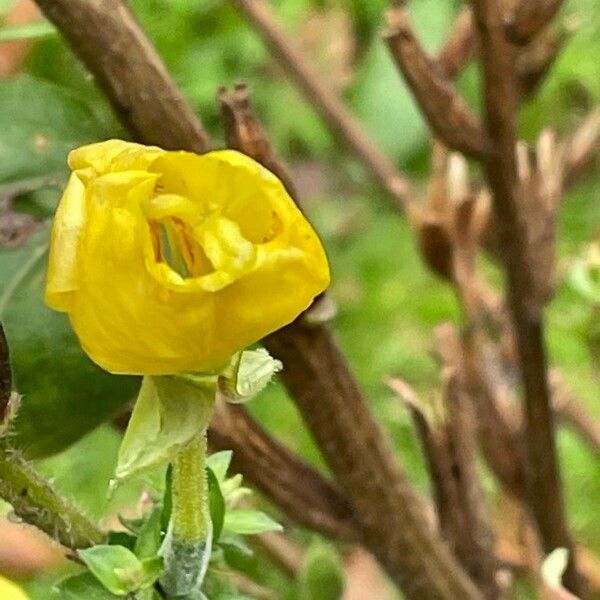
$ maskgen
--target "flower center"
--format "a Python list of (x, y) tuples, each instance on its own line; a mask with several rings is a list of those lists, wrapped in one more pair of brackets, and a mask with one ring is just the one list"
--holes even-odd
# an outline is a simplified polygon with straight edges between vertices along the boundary
[(149, 222), (152, 242), (156, 261), (165, 263), (184, 279), (197, 277), (214, 272), (214, 268), (201, 246), (195, 239), (189, 225), (177, 217), (171, 217), (158, 220), (150, 220)]

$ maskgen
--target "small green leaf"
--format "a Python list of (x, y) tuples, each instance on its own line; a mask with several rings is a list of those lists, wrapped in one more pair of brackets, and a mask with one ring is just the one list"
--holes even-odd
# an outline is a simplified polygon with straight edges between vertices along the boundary
[(208, 465), (207, 469), (207, 473), (209, 489), (209, 507), (213, 530), (213, 543), (217, 542), (223, 528), (225, 515), (225, 502), (219, 481), (213, 470)]
[(257, 510), (231, 510), (226, 513), (224, 521), (224, 530), (243, 535), (248, 535), (257, 534), (270, 531), (282, 531), (283, 527), (264, 513)]
[(142, 568), (144, 575), (144, 579), (141, 586), (142, 588), (146, 588), (154, 584), (161, 574), (164, 566), (163, 558), (159, 556), (153, 556), (153, 557), (142, 560)]
[(57, 600), (113, 600), (120, 597), (110, 592), (89, 572), (85, 572), (80, 574), (68, 577), (58, 582), (54, 587), (52, 591), (53, 597)]
[(343, 596), (344, 586), (344, 571), (338, 554), (333, 546), (319, 540), (311, 544), (305, 556), (303, 566), (298, 579), (298, 594), (299, 600), (338, 600)]
[(39, 21), (35, 22), (27, 23), (22, 24), (2, 27), (0, 29), (0, 42), (6, 42), (18, 40), (33, 40), (52, 35), (56, 35), (57, 31), (53, 25), (47, 21)]
[(108, 535), (108, 545), (116, 545), (125, 547), (128, 549), (133, 551), (136, 543), (137, 538), (129, 533), (122, 531), (111, 531)]
[(196, 434), (207, 426), (215, 399), (208, 389), (204, 393), (200, 388), (193, 386), (178, 378), (164, 377), (144, 377), (137, 401), (120, 449), (115, 475), (117, 483), (152, 467), (171, 462), (177, 454)]
[(219, 379), (219, 389), (227, 401), (235, 403), (245, 402), (264, 389), (271, 380), (274, 374), (281, 370), (283, 363), (273, 358), (263, 347), (255, 350), (246, 350), (238, 354), (237, 361), (232, 361), (230, 368), (225, 370)]
[(98, 545), (87, 549), (78, 551), (79, 555), (94, 576), (112, 593), (118, 596), (124, 596), (146, 586), (147, 580), (147, 575), (141, 562), (132, 552), (123, 546)]
[(157, 555), (162, 540), (161, 523), (162, 507), (157, 505), (150, 513), (139, 530), (138, 537), (134, 548), (134, 552), (137, 557), (141, 559), (146, 559)]
[(207, 459), (207, 465), (213, 472), (219, 482), (224, 482), (228, 469), (230, 465), (233, 453), (231, 450), (224, 450), (211, 454)]

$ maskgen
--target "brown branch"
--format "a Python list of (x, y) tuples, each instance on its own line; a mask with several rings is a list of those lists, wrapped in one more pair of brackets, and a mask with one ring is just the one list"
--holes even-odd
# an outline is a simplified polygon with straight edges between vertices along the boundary
[(246, 84), (238, 83), (230, 94), (224, 86), (220, 88), (217, 95), (221, 110), (221, 115), (226, 138), (227, 146), (246, 153), (253, 157), (271, 171), (276, 173), (290, 195), (294, 198), (298, 199), (297, 191), (290, 172), (287, 167), (273, 151), (261, 125), (254, 116), (249, 102)]
[[(424, 504), (416, 495), (405, 474), (396, 464), (387, 440), (374, 419), (345, 360), (334, 341), (330, 331), (324, 325), (306, 326), (301, 316), (293, 323), (266, 338), (264, 342), (269, 351), (284, 363), (282, 379), (312, 432), (341, 490), (352, 506), (363, 542), (410, 599), (426, 599), (481, 598), (479, 593), (438, 535), (430, 528)], [(247, 99), (244, 103), (237, 93), (241, 109), (239, 119), (227, 119), (226, 124), (241, 125), (245, 119), (256, 120), (248, 107)], [(273, 157), (254, 155), (257, 160), (264, 159), (272, 165), (278, 163)], [(227, 132), (227, 139), (244, 139), (238, 132)], [(258, 146), (263, 151), (273, 152), (268, 143)], [(259, 125), (247, 125), (243, 128), (259, 131)], [(257, 147), (255, 143), (243, 151), (250, 152)], [(234, 96), (227, 109), (236, 104)]]
[(178, 89), (159, 56), (138, 25), (122, 0), (35, 0), (50, 21), (55, 24), (103, 88), (119, 118), (139, 141), (149, 144), (156, 144), (166, 149), (187, 149), (199, 152), (208, 150), (210, 143), (202, 125)]
[(531, 303), (532, 275), (527, 255), (527, 235), (520, 217), (519, 202), (527, 200), (519, 198), (515, 155), (517, 104), (517, 90), (514, 65), (514, 51), (506, 41), (499, 4), (493, 0), (473, 0), (474, 13), (479, 34), (485, 94), (486, 124), (492, 147), (484, 164), (493, 197), (500, 243), (503, 249), (508, 282), (509, 305), (515, 325), (520, 371), (524, 386), (527, 429), (526, 436), (529, 463), (528, 482), (528, 498), (547, 553), (560, 546), (570, 549), (570, 561), (565, 580), (568, 587), (575, 592), (581, 591), (581, 584), (575, 567), (576, 561), (573, 544), (566, 520), (547, 377), (547, 362), (543, 336), (543, 319), (539, 307)]
[(262, 0), (234, 0), (236, 4), (256, 30), (270, 49), (272, 54), (297, 85), (312, 106), (317, 110), (334, 134), (338, 137), (367, 165), (381, 185), (389, 192), (396, 205), (404, 209), (412, 197), (411, 186), (404, 175), (397, 170), (388, 157), (379, 150), (367, 132), (325, 80), (313, 70), (299, 49), (290, 42), (289, 37), (278, 24), (269, 6)]
[[(443, 372), (444, 395), (443, 405), (436, 411), (434, 406), (429, 415), (412, 389), (403, 381), (395, 378), (389, 379), (388, 384), (409, 407), (425, 453), (442, 534), (467, 570), (487, 598), (498, 598), (498, 590), (495, 578), (496, 565), (493, 556), (493, 535), (475, 463), (476, 449), (476, 427), (471, 400), (464, 394), (455, 365), (446, 365)], [(461, 359), (454, 355), (454, 360)]]
[(536, 37), (530, 44), (519, 51), (516, 62), (516, 67), (519, 85), (519, 94), (522, 100), (532, 97), (542, 84), (568, 38), (568, 32), (564, 30), (559, 32), (547, 32)]
[(552, 395), (552, 405), (558, 419), (563, 423), (570, 427), (584, 439), (595, 453), (600, 454), (600, 423), (596, 417), (589, 411), (567, 386), (558, 371), (552, 370), (550, 374), (550, 383)]
[(270, 351), (286, 365), (293, 364), (296, 368), (283, 371), (283, 379), (322, 450), (340, 488), (351, 503), (360, 523), (365, 544), (410, 599), (430, 599), (477, 598), (481, 597), (436, 534), (429, 528), (422, 501), (417, 497), (403, 472), (398, 469), (389, 446), (373, 417), (330, 333), (324, 326), (307, 328), (298, 321), (264, 340)]
[(347, 541), (356, 541), (359, 536), (356, 530), (351, 507), (332, 485), (315, 470), (266, 433), (262, 427), (252, 419), (244, 407), (220, 402), (211, 421), (209, 432), (209, 442), (211, 449), (233, 449), (232, 466), (233, 470), (242, 474), (273, 501), (291, 518), (298, 523), (335, 538)]
[(504, 25), (507, 38), (512, 42), (516, 44), (526, 44), (549, 23), (556, 14), (563, 3), (563, 0), (521, 0), (515, 4), (514, 9), (507, 14)]
[(589, 166), (596, 157), (600, 146), (600, 108), (596, 108), (586, 117), (577, 129), (565, 143), (564, 162), (564, 183), (565, 187), (570, 187), (576, 182)]
[(440, 73), (436, 73), (435, 62), (428, 57), (410, 28), (407, 10), (403, 6), (388, 11), (387, 16), (388, 30), (385, 35), (385, 39), (394, 60), (403, 75), (434, 133), (448, 146), (471, 156), (480, 157), (485, 153), (486, 143), (485, 135), (480, 122), (453, 84)]
[(470, 7), (464, 7), (457, 18), (446, 41), (438, 53), (435, 60), (437, 67), (444, 76), (450, 80), (455, 79), (463, 68), (468, 64), (475, 54), (477, 47), (477, 40), (473, 20), (472, 12)]

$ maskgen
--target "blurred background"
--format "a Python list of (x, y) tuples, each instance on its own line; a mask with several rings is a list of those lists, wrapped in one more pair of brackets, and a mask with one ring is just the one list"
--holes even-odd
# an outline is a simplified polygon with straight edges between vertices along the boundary
[[(423, 266), (409, 228), (364, 168), (336, 139), (272, 58), (256, 33), (227, 0), (130, 0), (130, 6), (215, 140), (224, 145), (215, 97), (218, 86), (247, 82), (253, 104), (276, 149), (289, 163), (311, 219), (326, 243), (333, 271), (331, 295), (339, 307), (332, 326), (379, 419), (389, 434), (418, 489), (428, 494), (426, 471), (407, 411), (384, 383), (388, 376), (400, 376), (425, 397), (435, 395), (439, 374), (432, 356), (433, 328), (444, 320), (460, 321), (453, 291)], [(121, 435), (113, 424), (103, 424), (137, 388), (136, 380), (102, 374), (82, 355), (64, 318), (43, 306), (45, 222), (52, 214), (66, 176), (66, 153), (75, 146), (108, 137), (127, 137), (91, 78), (29, 0), (0, 0), (0, 299), (0, 316), (6, 324), (17, 388), (25, 396), (15, 435), (26, 454), (37, 459), (39, 469), (90, 515), (109, 522), (135, 505), (143, 488), (161, 485), (149, 479), (132, 483), (109, 499), (107, 493)], [(270, 2), (280, 22), (327, 80), (334, 85), (383, 151), (416, 182), (426, 179), (430, 161), (430, 136), (380, 37), (386, 0), (277, 0)], [(570, 267), (597, 235), (600, 222), (600, 169), (596, 164), (574, 188), (562, 209), (558, 269), (561, 282), (547, 313), (549, 348), (552, 362), (561, 368), (570, 386), (599, 418), (598, 369), (588, 343), (591, 311), (595, 308), (569, 285)], [(567, 133), (600, 102), (600, 4), (595, 0), (567, 0), (556, 25), (568, 38), (537, 97), (523, 106), (520, 134), (531, 142), (547, 125)], [(592, 450), (567, 430), (561, 428), (559, 440), (570, 521), (577, 539), (600, 554), (600, 462)], [(0, 521), (0, 572), (22, 581), (34, 600), (50, 597), (49, 584), (69, 567), (41, 537), (6, 520)], [(272, 433), (321, 469), (324, 465), (286, 393), (276, 382), (247, 406)], [(462, 3), (447, 0), (413, 0), (410, 5), (416, 29), (427, 48), (434, 51), (444, 38)], [(384, 598), (391, 593), (382, 577), (364, 557), (346, 558), (348, 578), (363, 577), (363, 597)], [(241, 566), (258, 581), (273, 587), (281, 599), (303, 597), (257, 556)], [(479, 106), (479, 75), (473, 64), (460, 76), (459, 87), (472, 105)], [(481, 261), (492, 280), (500, 281), (496, 266)], [(316, 543), (310, 534), (298, 533), (304, 543)]]

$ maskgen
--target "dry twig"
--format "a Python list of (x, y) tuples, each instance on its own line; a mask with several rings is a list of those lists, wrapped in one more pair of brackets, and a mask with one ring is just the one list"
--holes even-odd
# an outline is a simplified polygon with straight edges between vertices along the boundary
[(514, 7), (509, 11), (505, 18), (505, 29), (506, 35), (511, 42), (518, 44), (526, 44), (551, 21), (558, 11), (563, 3), (563, 0), (520, 0), (514, 4)]
[[(416, 495), (403, 472), (396, 463), (387, 441), (372, 416), (353, 376), (327, 327), (321, 324), (307, 327), (301, 318), (263, 340), (269, 351), (286, 365), (293, 365), (293, 369), (283, 369), (282, 379), (311, 430), (341, 490), (351, 505), (364, 543), (409, 598), (422, 599), (480, 598), (480, 594), (450, 553), (444, 543), (429, 526), (424, 503)], [(241, 108), (240, 117), (254, 119), (246, 101), (238, 93), (229, 99), (228, 110), (239, 101)], [(227, 139), (243, 139), (240, 135), (228, 131)], [(229, 120), (225, 123), (241, 124), (241, 119)], [(260, 127), (253, 125), (244, 127), (257, 132)], [(269, 144), (261, 144), (260, 149), (270, 148)], [(278, 161), (270, 158), (271, 166)]]
[(387, 17), (388, 29), (385, 38), (396, 64), (403, 74), (417, 102), (421, 108), (434, 133), (448, 146), (471, 156), (482, 157), (486, 148), (486, 141), (484, 132), (480, 122), (450, 80), (446, 79), (443, 73), (436, 73), (436, 63), (428, 57), (410, 28), (407, 9), (403, 7), (388, 10)]
[(219, 402), (211, 422), (209, 433), (210, 448), (233, 450), (232, 465), (233, 470), (242, 474), (270, 498), (294, 521), (335, 538), (348, 541), (356, 541), (359, 537), (353, 517), (353, 510), (337, 490), (315, 470), (267, 434), (252, 418), (242, 406), (226, 404)]
[(346, 143), (372, 171), (382, 186), (388, 191), (398, 207), (404, 210), (412, 197), (411, 186), (404, 175), (397, 170), (388, 157), (379, 150), (361, 124), (351, 113), (334, 90), (326, 82), (322, 77), (313, 70), (303, 55), (293, 44), (277, 22), (268, 5), (262, 0), (234, 0), (236, 4), (261, 36), (271, 51), (273, 56), (296, 83), (313, 107), (319, 112), (332, 131)]
[(138, 25), (122, 0), (35, 0), (49, 20), (55, 24), (103, 88), (119, 118), (139, 141), (149, 144), (156, 144), (166, 149), (186, 149), (201, 152), (208, 150), (209, 140), (200, 122), (176, 86), (159, 56)]
[(473, 0), (473, 8), (479, 34), (485, 93), (486, 125), (491, 146), (485, 165), (487, 176), (493, 195), (500, 242), (505, 254), (504, 262), (508, 278), (509, 307), (514, 320), (521, 376), (524, 384), (527, 422), (526, 439), (530, 469), (528, 473), (528, 497), (547, 552), (559, 547), (565, 547), (571, 550), (570, 566), (566, 574), (566, 583), (572, 591), (581, 591), (581, 586), (575, 566), (574, 548), (566, 522), (547, 378), (546, 354), (543, 337), (543, 322), (540, 309), (532, 301), (532, 273), (527, 254), (527, 233), (520, 214), (515, 144), (517, 105), (517, 89), (514, 65), (514, 51), (506, 41), (501, 11), (498, 3), (491, 0)]

